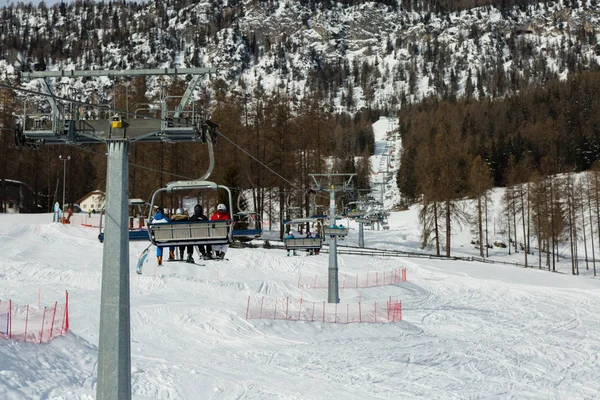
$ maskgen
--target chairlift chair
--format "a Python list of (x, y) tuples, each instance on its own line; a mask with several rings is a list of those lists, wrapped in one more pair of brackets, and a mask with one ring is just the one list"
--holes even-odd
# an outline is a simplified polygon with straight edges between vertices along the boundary
[[(214, 245), (231, 244), (233, 237), (233, 220), (226, 221), (173, 221), (166, 223), (148, 223), (148, 234), (151, 242), (158, 247), (163, 247), (187, 245)], [(159, 193), (164, 192), (170, 193), (176, 190), (210, 190), (215, 191), (219, 189), (223, 189), (227, 191), (229, 202), (229, 209), (230, 213), (232, 209), (232, 196), (229, 188), (209, 181), (199, 180), (194, 180), (190, 181), (178, 181), (169, 183), (165, 188), (161, 188), (154, 192), (151, 203), (150, 212), (148, 219), (150, 222), (156, 201), (156, 197)]]
[(233, 215), (233, 239), (242, 242), (249, 242), (262, 236), (262, 222), (259, 216), (256, 212), (253, 212), (242, 210), (241, 203), (242, 195), (240, 194), (237, 200), (237, 213)]
[[(308, 238), (284, 238), (284, 245), (286, 250), (320, 250), (322, 246), (322, 241), (321, 237), (314, 237)], [(311, 218), (300, 218), (286, 221), (284, 226), (302, 225), (308, 223), (313, 223), (316, 221)]]
[(242, 242), (247, 242), (261, 237), (262, 233), (262, 223), (257, 213), (255, 212), (239, 212), (233, 215), (234, 220), (233, 225), (233, 239)]
[[(148, 240), (148, 231), (143, 220), (144, 210), (142, 209), (150, 204), (141, 199), (129, 199), (129, 207), (130, 211), (129, 220), (129, 231), (128, 235), (130, 241), (144, 240)], [(102, 244), (104, 240), (104, 231), (103, 222), (105, 210), (103, 208), (100, 212), (99, 232), (98, 239)], [(136, 215), (139, 218), (137, 226), (134, 222)]]

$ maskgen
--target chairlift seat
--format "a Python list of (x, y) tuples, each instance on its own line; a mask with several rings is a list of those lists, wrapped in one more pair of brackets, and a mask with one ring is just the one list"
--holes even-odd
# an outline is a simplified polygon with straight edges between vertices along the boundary
[(363, 211), (351, 211), (347, 212), (347, 217), (352, 218), (356, 218), (361, 217), (366, 213)]
[(262, 234), (262, 229), (234, 229), (233, 232), (233, 238), (259, 238)]
[(342, 228), (338, 227), (325, 226), (323, 229), (323, 232), (325, 236), (339, 236), (344, 237), (348, 235), (348, 229), (343, 227)]
[(284, 240), (285, 250), (304, 250), (317, 249), (321, 249), (322, 245), (321, 238), (285, 238)]
[(148, 225), (152, 243), (158, 247), (177, 246), (184, 245), (231, 244), (231, 227), (232, 225), (230, 221), (182, 221), (180, 222), (175, 221), (168, 223), (156, 223)]

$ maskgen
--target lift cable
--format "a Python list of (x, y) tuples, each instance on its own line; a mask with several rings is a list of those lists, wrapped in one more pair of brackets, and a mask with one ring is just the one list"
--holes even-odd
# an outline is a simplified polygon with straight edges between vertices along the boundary
[[(28, 89), (19, 88), (11, 85), (0, 83), (0, 87), (35, 95), (50, 97), (54, 99), (97, 108), (101, 107), (100, 105), (93, 103), (78, 100), (74, 100), (52, 94), (48, 94)], [(218, 135), (222, 137), (245, 154), (281, 179), (286, 182), (293, 188), (302, 191), (304, 191), (293, 183), (278, 173), (270, 167), (244, 149), (232, 140), (219, 131), (217, 131)], [(110, 107), (103, 107), (103, 110), (112, 111), (127, 115), (131, 115), (148, 119), (164, 121), (164, 119), (140, 114), (137, 113)], [(173, 176), (188, 179), (193, 179), (187, 177), (134, 164), (130, 162), (130, 165), (140, 168), (163, 173)], [(193, 126), (195, 125), (182, 123), (181, 125)]]

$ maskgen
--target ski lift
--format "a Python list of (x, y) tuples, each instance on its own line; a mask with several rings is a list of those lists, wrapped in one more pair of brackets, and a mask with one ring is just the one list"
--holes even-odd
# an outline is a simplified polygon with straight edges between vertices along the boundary
[(242, 242), (247, 242), (261, 237), (262, 233), (262, 223), (257, 213), (255, 212), (239, 212), (233, 215), (234, 220), (233, 231), (233, 239)]
[(349, 232), (347, 228), (342, 225), (336, 226), (338, 225), (325, 225), (323, 228), (323, 234), (326, 236), (337, 236), (343, 238), (347, 236)]
[[(173, 221), (165, 223), (148, 223), (148, 233), (152, 244), (158, 247), (164, 247), (186, 245), (208, 245), (229, 244), (232, 242), (233, 224), (232, 220), (216, 220), (212, 221)], [(159, 193), (164, 192), (170, 193), (177, 190), (199, 190), (203, 191), (208, 190), (215, 191), (222, 189), (227, 191), (229, 202), (229, 210), (232, 211), (232, 197), (231, 192), (228, 187), (217, 184), (213, 182), (201, 180), (193, 180), (191, 181), (179, 181), (168, 183), (166, 187), (156, 190), (152, 197), (150, 212), (148, 219), (151, 222), (152, 213), (154, 209), (156, 197)]]
[[(317, 233), (312, 237), (284, 237), (284, 245), (286, 250), (315, 250), (319, 251), (322, 246), (322, 240), (317, 229)], [(300, 219), (295, 219), (285, 222), (284, 226), (289, 226), (291, 227), (295, 225), (299, 226), (308, 223), (313, 223), (316, 221), (311, 218), (298, 218)]]
[[(242, 242), (248, 242), (252, 240), (260, 238), (262, 234), (262, 223), (259, 216), (256, 212), (243, 211), (239, 211), (233, 215), (233, 239)], [(237, 209), (241, 210), (240, 198), (243, 196), (239, 195), (237, 203)]]
[[(144, 221), (144, 207), (150, 204), (141, 199), (129, 199), (129, 232), (128, 236), (130, 241), (144, 240), (148, 240), (148, 231)], [(104, 232), (103, 219), (105, 212), (104, 208), (100, 212), (99, 232), (98, 239), (102, 244), (104, 240)]]
[(354, 201), (347, 203), (346, 207), (349, 210), (346, 212), (346, 216), (353, 219), (362, 217), (366, 213), (362, 209), (364, 205), (362, 201)]

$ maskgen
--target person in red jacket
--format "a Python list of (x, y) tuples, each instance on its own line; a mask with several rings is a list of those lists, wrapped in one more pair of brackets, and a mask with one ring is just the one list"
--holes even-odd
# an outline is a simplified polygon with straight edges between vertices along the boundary
[[(218, 204), (216, 212), (212, 215), (211, 220), (225, 220), (223, 221), (231, 220), (231, 214), (227, 211), (227, 207), (222, 203)], [(223, 245), (213, 245), (213, 249), (215, 252), (216, 259), (217, 258), (223, 259), (228, 248), (228, 243)]]

